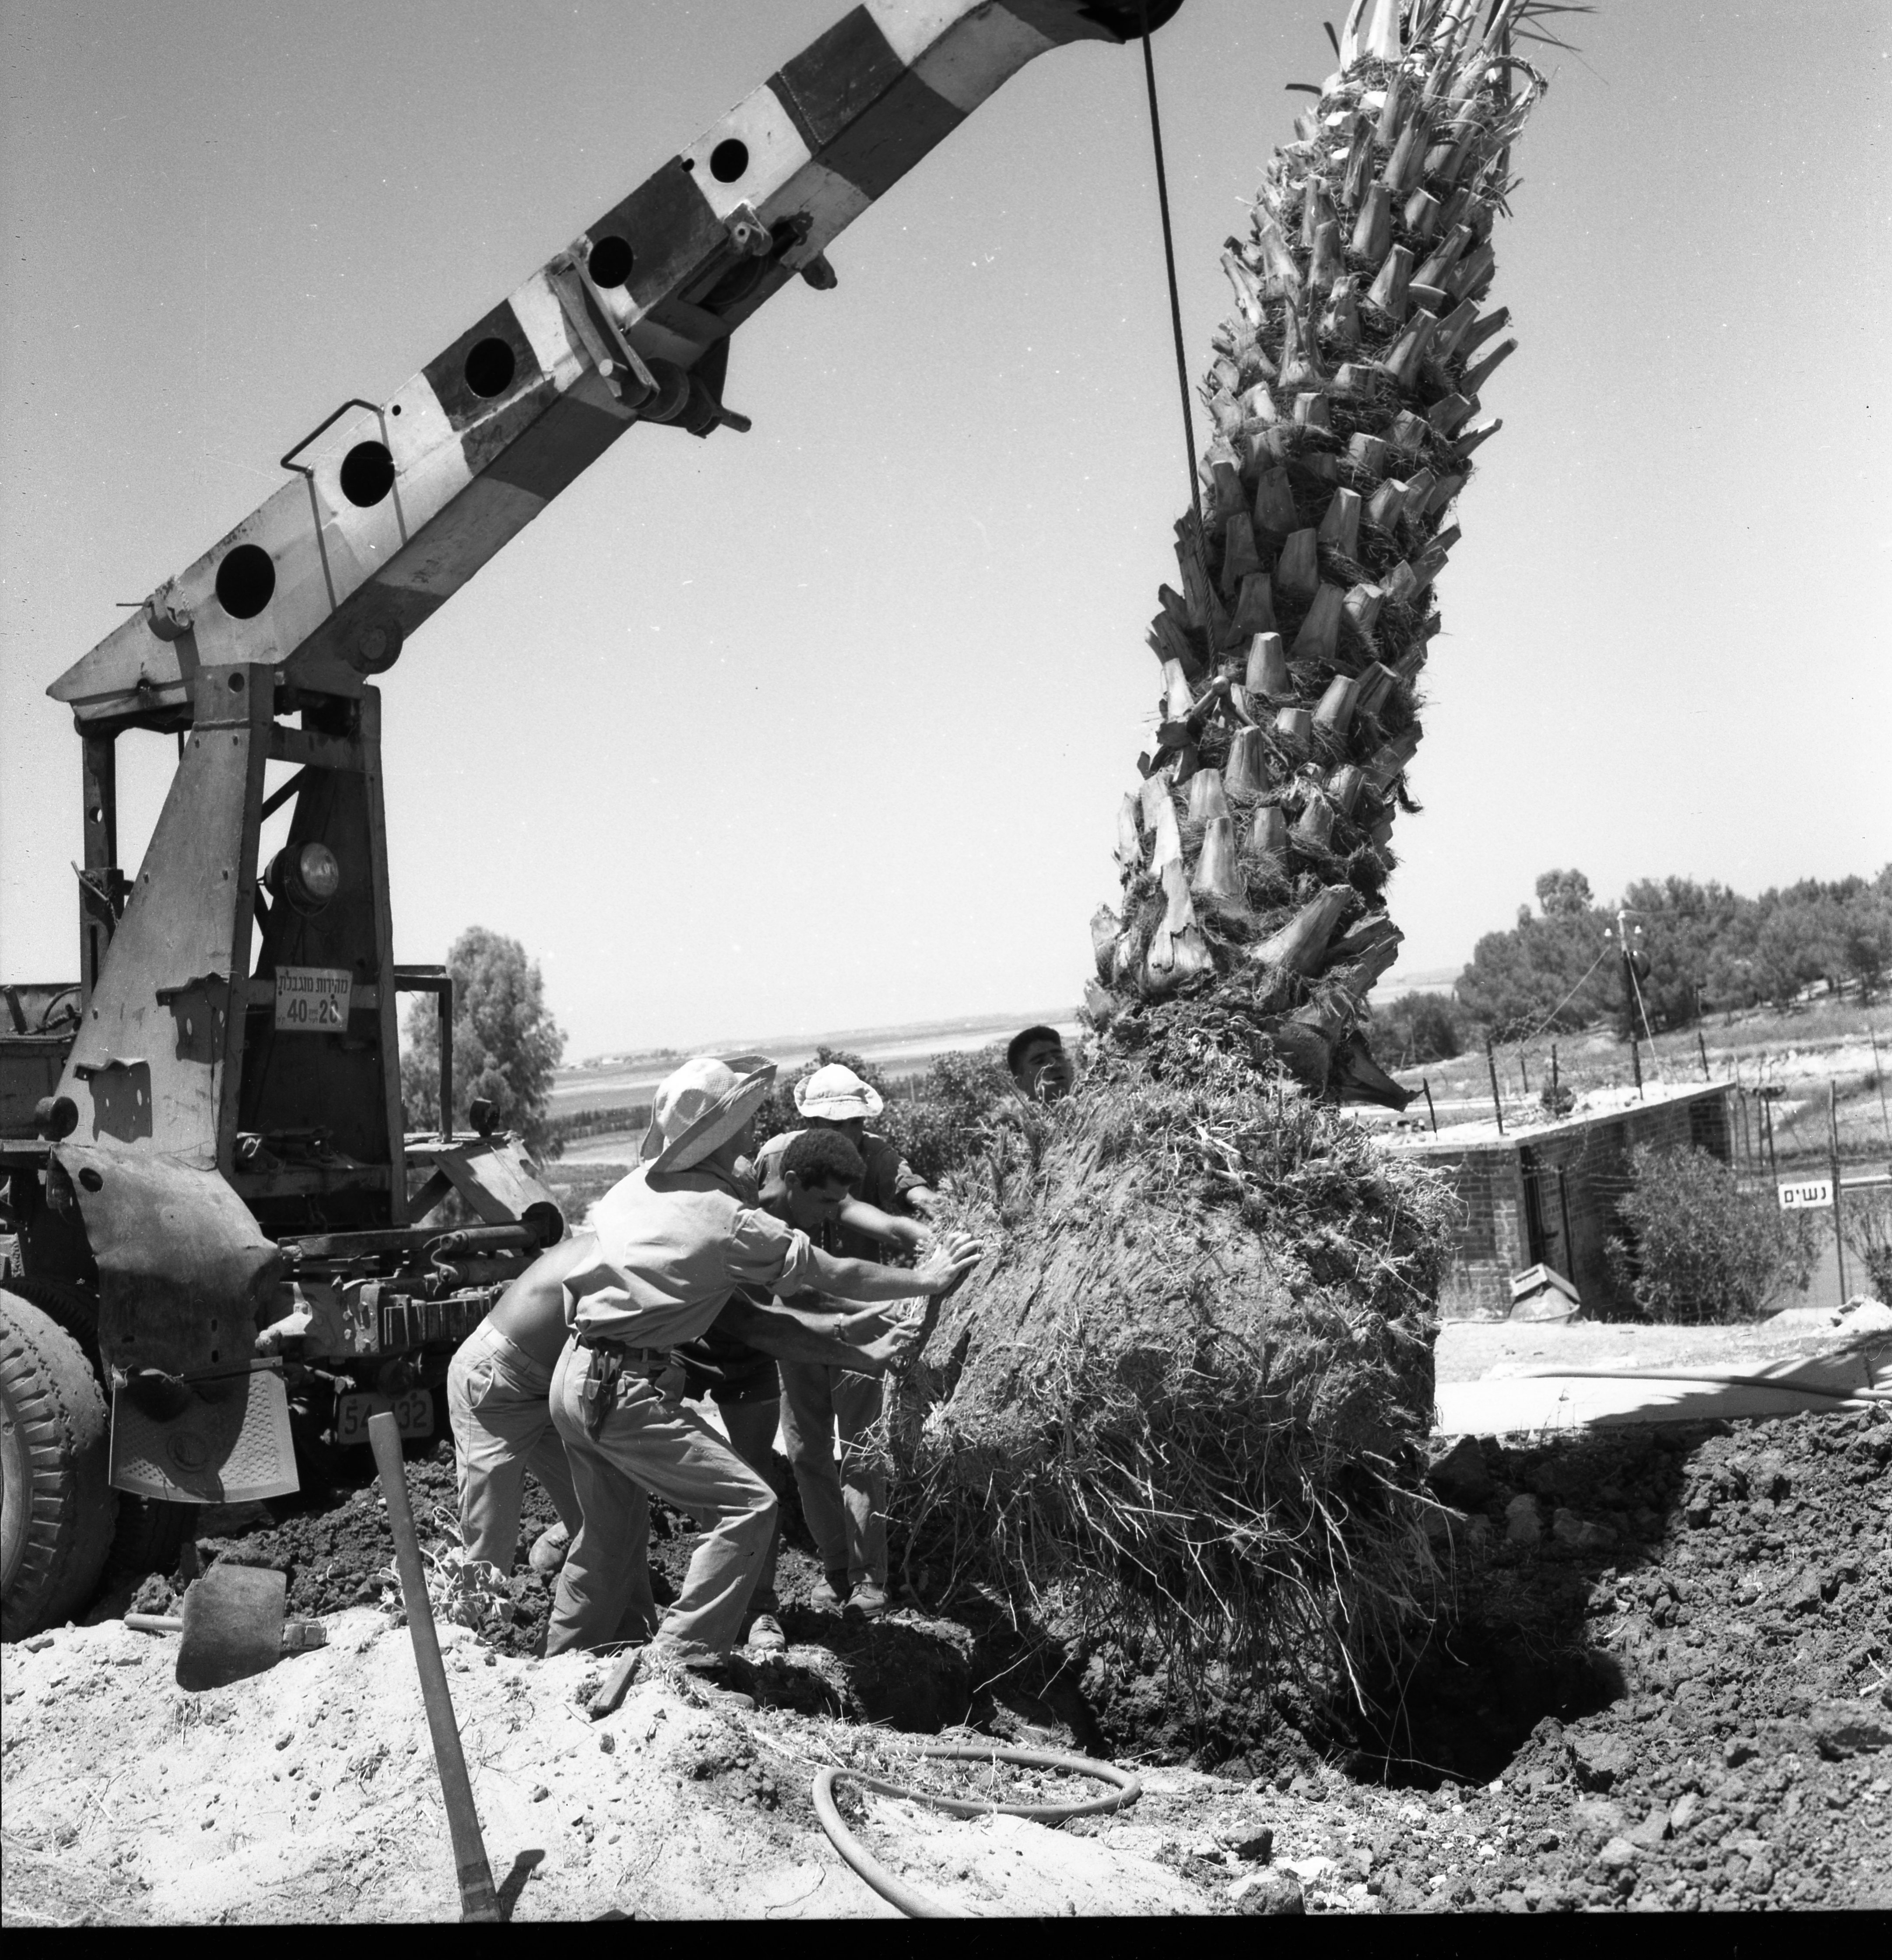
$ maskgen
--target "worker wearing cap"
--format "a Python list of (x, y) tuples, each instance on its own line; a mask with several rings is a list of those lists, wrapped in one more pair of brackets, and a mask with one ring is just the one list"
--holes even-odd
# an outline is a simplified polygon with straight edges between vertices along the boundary
[[(883, 1383), (880, 1376), (828, 1363), (784, 1360), (779, 1369), (782, 1386), (781, 1437), (825, 1571), (809, 1596), (816, 1610), (851, 1612), (876, 1618), (889, 1610), (885, 1472), (873, 1434), (883, 1411)], [(810, 1131), (837, 1131), (859, 1156), (856, 1198), (883, 1215), (886, 1228), (878, 1236), (838, 1217), (826, 1228), (824, 1243), (851, 1259), (878, 1260), (886, 1243), (905, 1252), (921, 1249), (936, 1198), (888, 1139), (866, 1129), (885, 1106), (877, 1090), (844, 1064), (830, 1062), (797, 1083), (794, 1100)], [(757, 1157), (757, 1173), (765, 1204), (779, 1201), (784, 1157), (803, 1131), (771, 1138)], [(911, 1208), (921, 1222), (900, 1216)]]
[(1011, 1039), (1006, 1050), (1006, 1067), (1021, 1094), (1030, 1101), (1048, 1102), (1055, 1100), (1070, 1092), (1075, 1077), (1069, 1055), (1056, 1029), (1038, 1024), (1021, 1030)]
[(981, 1250), (975, 1241), (956, 1238), (916, 1271), (894, 1271), (818, 1251), (804, 1233), (751, 1204), (736, 1166), (755, 1147), (755, 1114), (774, 1074), (774, 1064), (750, 1057), (736, 1066), (698, 1057), (660, 1084), (639, 1166), (594, 1208), (587, 1246), (559, 1276), (572, 1335), (555, 1369), (550, 1396), (553, 1420), (565, 1443), (583, 1518), (560, 1576), (545, 1651), (599, 1645), (615, 1635), (634, 1579), (649, 1491), (696, 1516), (704, 1529), (678, 1597), (659, 1625), (651, 1653), (689, 1667), (713, 1667), (735, 1643), (776, 1522), (774, 1493), (704, 1419), (680, 1405), (683, 1372), (669, 1351), (700, 1335), (719, 1319), (755, 1346), (775, 1341), (787, 1354), (846, 1354), (864, 1367), (886, 1369), (917, 1351), (937, 1306), (915, 1328), (871, 1313), (819, 1323), (735, 1296), (744, 1285), (788, 1296), (812, 1287), (844, 1300), (869, 1303), (946, 1294), (971, 1270)]

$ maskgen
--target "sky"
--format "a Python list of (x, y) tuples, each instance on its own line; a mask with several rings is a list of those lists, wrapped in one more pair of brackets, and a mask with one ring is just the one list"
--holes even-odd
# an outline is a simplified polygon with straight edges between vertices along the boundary
[[(1140, 63), (1136, 49), (1083, 45), (1032, 63), (836, 241), (837, 290), (790, 286), (735, 337), (727, 396), (752, 434), (633, 431), (415, 635), (381, 686), (397, 956), (433, 961), (472, 923), (516, 936), (539, 963), (571, 1056), (755, 1032), (882, 1025), (1075, 1001), (1089, 966), (1088, 915), (1115, 893), (1115, 813), (1156, 708), (1157, 667), (1142, 641), (1188, 489)], [(1692, 6), (1642, 0), (1579, 19), (1523, 143), (1493, 288), (1522, 345), (1483, 392), (1504, 422), (1462, 499), (1412, 786), (1425, 813), (1400, 819), (1390, 899), (1409, 973), (1461, 963), (1553, 865), (1581, 867), (1602, 896), (1638, 877), (1684, 873), (1741, 889), (1875, 870), (1892, 856), (1886, 321), (1892, 306), (1892, 10), (1862, 0)], [(75, 974), (79, 744), (44, 686), (275, 488), (277, 456), (348, 396), (386, 396), (504, 293), (841, 14), (843, 0), (0, 0), (0, 978)], [(1287, 0), (1191, 0), (1155, 40), (1188, 356), (1199, 374), (1229, 297), (1217, 262), (1269, 156), (1332, 62), (1318, 8)], [(135, 865), (175, 762), (164, 737), (121, 741), (122, 856)]]

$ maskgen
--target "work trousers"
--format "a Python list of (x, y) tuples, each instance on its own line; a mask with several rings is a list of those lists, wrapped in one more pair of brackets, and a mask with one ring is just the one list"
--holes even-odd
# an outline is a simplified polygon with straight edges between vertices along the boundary
[(447, 1375), (447, 1402), (455, 1450), (462, 1537), (466, 1555), (510, 1573), (518, 1542), (524, 1478), (529, 1468), (537, 1478), (570, 1532), (579, 1528), (580, 1507), (564, 1444), (554, 1426), (548, 1401), (552, 1370), (536, 1362), (488, 1322), (482, 1324), (453, 1355)]
[(883, 1378), (819, 1363), (783, 1361), (778, 1365), (784, 1392), (781, 1428), (787, 1455), (795, 1474), (804, 1514), (826, 1572), (845, 1571), (854, 1586), (869, 1581), (884, 1589), (888, 1577), (885, 1472), (880, 1452), (867, 1439), (882, 1412)]
[[(666, 1398), (653, 1382), (628, 1368), (614, 1383), (611, 1404), (595, 1437), (587, 1430), (581, 1398), (593, 1356), (574, 1341), (568, 1343), (555, 1373), (550, 1395), (553, 1420), (566, 1445), (583, 1518), (560, 1575), (545, 1648), (547, 1656), (621, 1639), (628, 1613), (643, 1605), (646, 1623), (653, 1619), (644, 1554), (648, 1522), (647, 1490), (695, 1516), (705, 1535), (694, 1551), (679, 1596), (655, 1630), (658, 1640), (721, 1655), (735, 1645), (776, 1529), (777, 1502), (768, 1486), (702, 1418)], [(633, 1596), (641, 1581), (645, 1601)]]

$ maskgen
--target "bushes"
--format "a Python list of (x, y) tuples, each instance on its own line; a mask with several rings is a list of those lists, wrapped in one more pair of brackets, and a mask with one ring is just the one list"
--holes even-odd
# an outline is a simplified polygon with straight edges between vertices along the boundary
[(1806, 1214), (1780, 1213), (1770, 1196), (1745, 1193), (1731, 1169), (1703, 1150), (1693, 1148), (1661, 1150), (1638, 1145), (1630, 1153), (1632, 1188), (1618, 1208), (1630, 1236), (1611, 1238), (1607, 1252), (1612, 1281), (1649, 1320), (1678, 1322), (1728, 1322), (1760, 1318), (1785, 1293), (1805, 1290), (1817, 1265), (1814, 1223)]
[(856, 1053), (823, 1046), (791, 1077), (779, 1078), (761, 1107), (757, 1132), (760, 1141), (804, 1126), (794, 1103), (794, 1087), (822, 1067), (837, 1062), (850, 1068), (886, 1098), (883, 1112), (870, 1126), (897, 1147), (918, 1176), (933, 1185), (980, 1153), (993, 1113), (1002, 1105), (1016, 1100), (1014, 1086), (1005, 1066), (1003, 1046), (996, 1045), (973, 1052), (940, 1056), (923, 1077), (917, 1099), (892, 1096), (882, 1074)]
[(1464, 1018), (1456, 1003), (1447, 996), (1410, 991), (1372, 1010), (1372, 1044), (1376, 1059), (1383, 1068), (1397, 1068), (1451, 1059), (1463, 1052), (1464, 1045)]
[(1884, 1303), (1892, 1303), (1892, 1192), (1881, 1189), (1846, 1194), (1843, 1201), (1842, 1228), (1845, 1245), (1864, 1268), (1857, 1281), (1858, 1287)]

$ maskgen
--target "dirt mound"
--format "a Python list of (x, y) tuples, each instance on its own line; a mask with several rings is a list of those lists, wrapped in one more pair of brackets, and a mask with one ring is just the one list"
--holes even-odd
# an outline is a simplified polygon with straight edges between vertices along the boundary
[[(1886, 1803), (1892, 1745), (1892, 1415), (1880, 1412), (1677, 1429), (1604, 1431), (1539, 1445), (1473, 1444), (1487, 1481), (1474, 1509), (1447, 1510), (1439, 1519), (1453, 1592), (1428, 1651), (1401, 1678), (1375, 1682), (1384, 1716), (1354, 1760), (1358, 1771), (1436, 1788), (1382, 1850), (1383, 1897), (1394, 1907), (1652, 1904), (1666, 1907), (1892, 1903)], [(1479, 1855), (1442, 1860), (1436, 1818), (1456, 1803), (1499, 1836)], [(1459, 1444), (1443, 1481), (1462, 1498), (1477, 1488), (1470, 1452)]]

